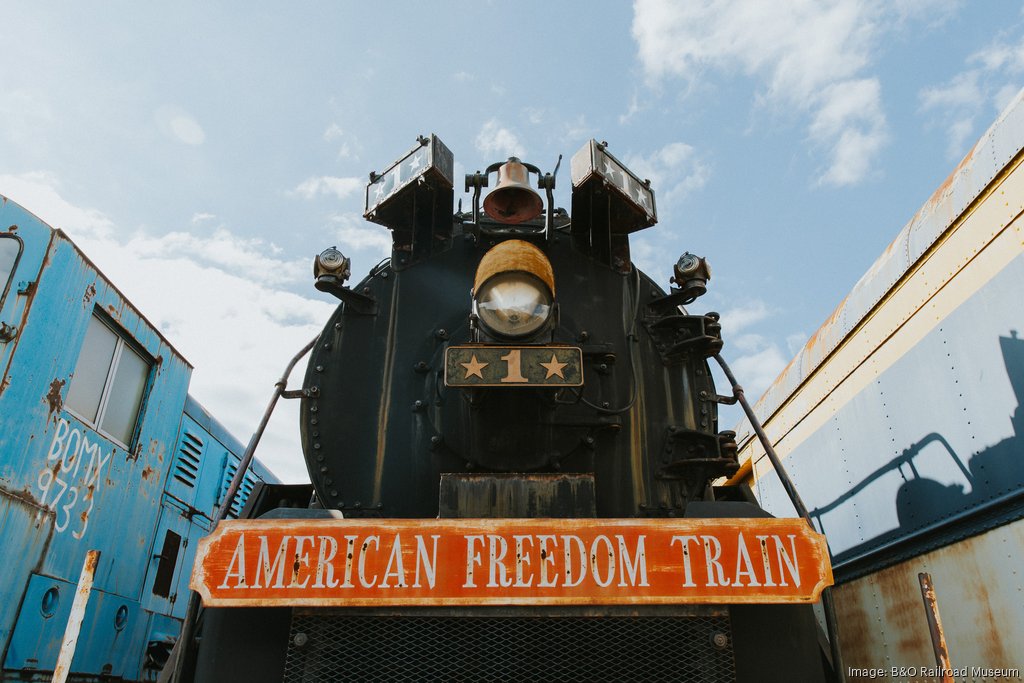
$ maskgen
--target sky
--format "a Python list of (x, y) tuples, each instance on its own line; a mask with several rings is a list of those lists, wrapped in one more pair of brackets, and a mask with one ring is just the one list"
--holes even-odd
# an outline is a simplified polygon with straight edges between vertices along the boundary
[[(461, 177), (514, 154), (548, 172), (564, 154), (555, 199), (569, 208), (568, 158), (593, 137), (655, 189), (660, 223), (632, 237), (634, 263), (667, 288), (672, 265), (684, 250), (708, 257), (714, 273), (707, 294), (689, 310), (721, 312), (726, 357), (750, 397), (759, 396), (1024, 85), (1024, 14), (1020, 3), (916, 0), (757, 0), (597, 2), (520, 2), (72, 3), (4, 2), (0, 22), (0, 193), (65, 231), (195, 367), (190, 392), (245, 444), (289, 358), (321, 330), (337, 301), (312, 289), (312, 257), (333, 244), (352, 258), (355, 282), (390, 252), (388, 230), (362, 220), (364, 186), (371, 171), (382, 171), (425, 134), (436, 133), (455, 156), (456, 199), (468, 204)], [(257, 454), (285, 482), (308, 479), (299, 444), (297, 402), (283, 401)], [(725, 412), (723, 429), (738, 421), (738, 412)], [(289, 386), (301, 385), (303, 363)]]

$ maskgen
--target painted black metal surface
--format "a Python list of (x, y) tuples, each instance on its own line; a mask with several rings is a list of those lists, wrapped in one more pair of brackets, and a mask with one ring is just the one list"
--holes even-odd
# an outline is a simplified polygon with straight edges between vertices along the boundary
[(498, 239), (463, 233), (457, 221), (451, 249), (399, 269), (387, 267), (354, 288), (377, 301), (375, 315), (340, 305), (314, 348), (304, 384), (311, 394), (302, 404), (303, 445), (312, 480), (323, 506), (343, 510), (347, 516), (376, 515), (403, 517), (435, 516), (438, 508), (436, 483), (443, 472), (515, 471), (592, 473), (596, 480), (598, 516), (628, 516), (679, 511), (704, 489), (707, 479), (718, 475), (733, 453), (720, 447), (714, 387), (704, 358), (721, 346), (716, 317), (692, 316), (648, 304), (662, 301), (666, 293), (635, 270), (624, 275), (582, 252), (565, 231), (548, 240), (534, 237), (553, 264), (558, 291), (559, 325), (541, 344), (562, 344), (582, 348), (584, 385), (580, 388), (526, 387), (457, 388), (444, 386), (444, 349), (472, 342), (469, 322), (471, 281), (480, 258)]
[[(736, 471), (735, 434), (718, 430), (717, 404), (726, 400), (716, 392), (706, 360), (723, 348), (717, 314), (690, 315), (679, 306), (693, 299), (694, 286), (665, 291), (636, 269), (629, 258), (628, 233), (654, 224), (654, 190), (637, 179), (627, 194), (591, 174), (578, 175), (574, 160), (573, 220), (549, 204), (555, 176), (548, 174), (548, 216), (512, 226), (492, 222), (477, 211), (440, 218), (452, 195), (444, 173), (394, 190), (393, 200), (377, 202), (367, 216), (393, 229), (393, 258), (350, 289), (339, 279), (317, 282), (341, 301), (312, 350), (301, 393), (301, 439), (320, 514), (398, 518), (473, 517), (590, 517), (755, 516), (758, 509), (708, 485), (712, 478)], [(372, 610), (292, 609), (287, 635), (284, 612), (212, 609), (202, 635), (206, 654), (195, 680), (212, 680), (250, 653), (243, 634), (250, 633), (261, 650), (252, 680), (476, 680), (784, 680), (821, 680), (822, 670), (813, 616), (808, 606), (725, 608), (721, 606), (549, 609), (532, 607)], [(477, 386), (444, 379), (447, 350), (483, 342), (474, 332), (471, 297), (475, 271), (486, 251), (506, 239), (528, 240), (544, 252), (554, 272), (555, 320), (539, 338), (518, 339), (494, 357), (458, 352), (448, 358), (464, 382), (480, 370)], [(521, 386), (503, 387), (500, 376), (487, 381), (480, 364), (504, 362), (509, 349), (545, 348), (543, 372)], [(582, 386), (546, 381), (571, 360), (581, 369)], [(603, 178), (618, 182), (623, 174), (610, 165)], [(590, 165), (603, 148), (590, 143)], [(384, 187), (390, 170), (370, 182)]]

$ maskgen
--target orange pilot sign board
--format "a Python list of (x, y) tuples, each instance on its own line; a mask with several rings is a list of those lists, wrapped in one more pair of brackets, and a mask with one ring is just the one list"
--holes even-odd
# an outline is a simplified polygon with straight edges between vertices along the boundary
[(209, 606), (321, 606), (631, 604), (813, 602), (833, 580), (824, 538), (798, 519), (504, 519), (500, 520), (456, 519), (412, 520), (405, 519), (225, 521), (199, 545), (191, 585)]

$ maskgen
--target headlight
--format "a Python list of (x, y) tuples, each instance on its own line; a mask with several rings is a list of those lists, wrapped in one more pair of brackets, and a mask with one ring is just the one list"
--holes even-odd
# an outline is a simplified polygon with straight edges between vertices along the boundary
[(552, 267), (544, 253), (534, 245), (521, 240), (507, 240), (498, 244), (484, 255), (478, 267), (474, 283), (474, 296), (477, 314), (481, 324), (488, 333), (498, 337), (525, 337), (539, 332), (551, 318), (554, 300), (554, 281)]
[(550, 316), (552, 303), (552, 298), (545, 285), (535, 277), (529, 274), (520, 272), (498, 274), (489, 279), (477, 294), (477, 312), (481, 322), (488, 330), (501, 336), (512, 337), (524, 336), (535, 332), (543, 326)]

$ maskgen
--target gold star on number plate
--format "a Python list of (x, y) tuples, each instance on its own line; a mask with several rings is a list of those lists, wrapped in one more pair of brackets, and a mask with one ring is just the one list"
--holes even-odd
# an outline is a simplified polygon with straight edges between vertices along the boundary
[(465, 374), (464, 379), (467, 379), (472, 376), (478, 377), (482, 380), (483, 379), (482, 370), (490, 364), (488, 363), (478, 361), (476, 355), (473, 355), (470, 362), (466, 363), (460, 363), (465, 369)]
[(564, 377), (562, 370), (569, 363), (559, 362), (555, 354), (553, 352), (549, 363), (542, 362), (539, 364), (547, 370), (546, 379), (556, 376), (563, 379)]

